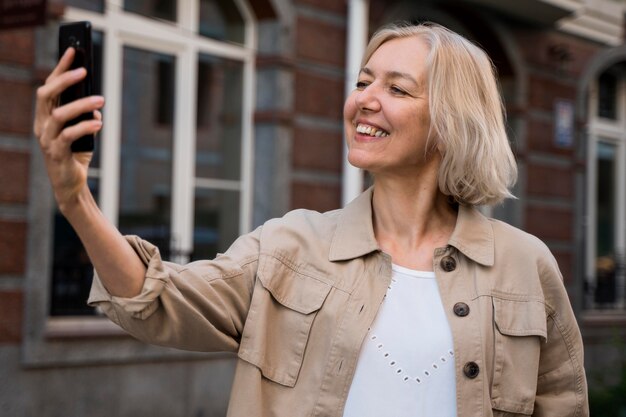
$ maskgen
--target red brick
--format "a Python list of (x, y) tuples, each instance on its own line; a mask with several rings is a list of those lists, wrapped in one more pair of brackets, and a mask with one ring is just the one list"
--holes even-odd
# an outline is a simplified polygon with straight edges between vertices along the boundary
[[(588, 67), (590, 60), (603, 49), (599, 44), (577, 37), (554, 31), (550, 32), (543, 30), (533, 30), (526, 27), (517, 31), (513, 29), (514, 35), (516, 39), (516, 43), (528, 64), (546, 70), (553, 71), (557, 70), (574, 77), (580, 76)], [(552, 52), (556, 48), (567, 51), (569, 56), (567, 61), (561, 63)]]
[(18, 133), (29, 134), (32, 130), (32, 114), (33, 88), (29, 83), (24, 82), (0, 80), (0, 97), (3, 97), (0, 101), (0, 131), (14, 133)]
[(343, 69), (345, 65), (345, 54), (346, 30), (342, 28), (320, 21), (302, 17), (298, 17), (296, 37), (296, 45), (297, 57), (332, 65)]
[(338, 173), (341, 171), (343, 156), (343, 135), (339, 133), (330, 132), (326, 130), (317, 129), (297, 128), (295, 132), (293, 146), (292, 159), (294, 168), (299, 169), (307, 169), (327, 171)]
[(296, 0), (295, 3), (297, 4), (301, 4), (315, 7), (316, 9), (320, 9), (326, 11), (342, 14), (346, 14), (347, 10), (347, 1), (327, 0)]
[(570, 169), (554, 166), (550, 166), (528, 163), (527, 178), (527, 191), (530, 196), (544, 196), (568, 198), (572, 198), (574, 194), (574, 172)]
[(576, 85), (558, 82), (556, 80), (539, 76), (531, 76), (529, 79), (529, 105), (530, 107), (552, 112), (554, 111), (554, 102), (558, 99), (567, 99), (575, 102), (577, 90)]
[(573, 259), (572, 252), (565, 250), (551, 250), (556, 259), (565, 283), (566, 284), (572, 283), (574, 280), (573, 264), (572, 266)]
[(343, 80), (333, 79), (298, 71), (295, 76), (295, 91), (297, 91), (295, 102), (296, 112), (320, 117), (325, 117), (342, 121), (343, 101), (344, 87)]
[(529, 117), (527, 127), (527, 142), (528, 150), (552, 153), (560, 155), (573, 155), (574, 146), (566, 148), (556, 146), (554, 140), (554, 123), (550, 121), (543, 121), (530, 118)]
[(21, 291), (0, 291), (0, 344), (13, 344), (21, 342), (22, 336), (23, 300), (23, 295)]
[(0, 202), (5, 203), (27, 203), (28, 185), (29, 159), (29, 155), (22, 152), (0, 151), (0, 178), (2, 178), (2, 183), (0, 187)]
[(24, 273), (25, 269), (26, 247), (26, 236), (27, 226), (25, 222), (0, 220), (0, 229), (3, 233), (0, 233), (0, 274), (12, 274), (19, 275)]
[(34, 53), (35, 49), (34, 42), (34, 31), (29, 28), (24, 29), (12, 29), (0, 32), (0, 62), (29, 66), (34, 63)]
[(306, 208), (323, 212), (335, 209), (340, 207), (341, 197), (341, 189), (339, 185), (299, 182), (292, 183), (291, 194), (292, 201), (291, 203), (292, 209), (301, 208)]
[(526, 225), (525, 229), (530, 233), (545, 241), (549, 240), (572, 241), (573, 216), (571, 210), (562, 208), (548, 207), (541, 207), (531, 206), (526, 209)]

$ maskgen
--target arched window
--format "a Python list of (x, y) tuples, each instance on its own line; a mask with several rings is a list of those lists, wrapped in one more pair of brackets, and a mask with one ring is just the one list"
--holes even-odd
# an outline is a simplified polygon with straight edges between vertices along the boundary
[[(96, 150), (89, 174), (89, 185), (106, 217), (124, 233), (142, 236), (159, 246), (164, 258), (183, 263), (193, 259), (213, 257), (226, 249), (235, 238), (251, 229), (253, 126), (256, 44), (256, 20), (246, 0), (183, 0), (171, 1), (149, 0), (67, 0), (63, 21), (91, 21), (94, 32), (96, 87), (106, 98), (103, 129), (96, 141)], [(116, 334), (119, 330), (85, 304), (93, 274), (86, 254), (74, 232), (56, 208), (46, 180), (43, 164), (39, 161), (33, 167), (32, 193), (41, 197), (33, 205), (37, 220), (32, 223), (30, 255), (35, 261), (30, 263), (28, 301), (27, 336), (25, 340), (25, 361), (32, 363), (81, 360), (85, 349), (66, 350), (56, 339), (71, 336)], [(56, 37), (56, 28), (48, 27), (49, 37)], [(108, 355), (105, 347), (92, 355)], [(56, 49), (45, 54), (56, 57)]]
[(585, 308), (590, 309), (625, 309), (625, 280), (624, 260), (626, 244), (626, 65), (622, 63), (612, 66), (601, 73), (591, 85), (588, 113), (589, 118), (588, 131), (588, 193), (587, 210), (588, 214), (587, 231), (587, 252), (585, 292)]
[[(136, 234), (156, 244), (165, 258), (184, 262), (191, 259), (214, 257), (217, 252), (224, 251), (239, 234), (248, 230), (250, 224), (249, 165), (242, 161), (251, 154), (251, 80), (245, 76), (252, 73), (254, 42), (251, 35), (252, 16), (243, 3), (229, 0), (181, 0), (177, 2), (127, 0), (123, 2), (106, 2), (85, 11), (80, 1), (69, 1), (70, 7), (64, 18), (68, 20), (91, 20), (96, 31), (96, 73), (102, 78), (107, 103), (104, 113), (104, 128), (90, 176), (90, 185), (107, 217), (125, 234)], [(79, 241), (58, 211), (55, 215), (50, 313), (54, 316), (94, 313), (84, 302), (91, 283), (92, 269)]]

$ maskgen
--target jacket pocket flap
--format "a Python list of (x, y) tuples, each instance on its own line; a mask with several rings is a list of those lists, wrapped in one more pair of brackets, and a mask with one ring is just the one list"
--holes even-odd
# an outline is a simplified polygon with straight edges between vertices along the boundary
[(270, 292), (273, 298), (282, 305), (303, 314), (309, 314), (320, 309), (324, 301), (333, 287), (319, 278), (296, 271), (278, 260), (274, 258), (266, 258), (264, 263), (258, 274), (259, 280), (265, 289)]
[(493, 302), (495, 323), (500, 333), (510, 336), (540, 336), (545, 340), (547, 337), (547, 318), (544, 304), (540, 301), (532, 300), (521, 301), (505, 299), (494, 297)]

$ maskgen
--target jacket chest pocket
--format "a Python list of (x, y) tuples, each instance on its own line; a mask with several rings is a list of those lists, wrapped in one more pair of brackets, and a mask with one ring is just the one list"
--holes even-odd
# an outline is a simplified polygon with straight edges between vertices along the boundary
[(264, 377), (279, 384), (294, 387), (299, 374), (312, 325), (316, 315), (331, 290), (331, 285), (317, 278), (297, 272), (275, 258), (266, 258), (262, 266), (259, 270), (248, 315), (244, 327), (238, 357), (258, 367)]
[(540, 344), (546, 342), (547, 332), (545, 305), (539, 301), (519, 301), (493, 297), (493, 309), (495, 325), (495, 344), (494, 373), (492, 389), (492, 406), (494, 410), (494, 415), (501, 416), (531, 415), (533, 411), (537, 385), (540, 350)]

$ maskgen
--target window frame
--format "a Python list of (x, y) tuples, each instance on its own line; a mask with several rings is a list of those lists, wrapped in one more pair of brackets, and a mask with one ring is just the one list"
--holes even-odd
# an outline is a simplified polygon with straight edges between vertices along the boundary
[[(123, 5), (106, 0), (103, 14), (67, 6), (62, 21), (91, 20), (93, 29), (101, 32), (104, 38), (102, 91), (107, 100), (102, 134), (99, 139), (100, 153), (99, 168), (89, 168), (89, 177), (99, 179), (99, 205), (104, 215), (112, 224), (117, 225), (119, 201), (119, 182), (122, 106), (123, 48), (127, 46), (174, 55), (176, 60), (171, 228), (172, 261), (185, 263), (193, 247), (194, 196), (196, 187), (240, 191), (239, 233), (250, 231), (252, 225), (253, 135), (253, 117), (255, 98), (255, 64), (257, 45), (257, 22), (250, 6), (245, 0), (235, 0), (245, 22), (245, 44), (238, 45), (203, 37), (198, 32), (199, 0), (178, 0), (178, 22), (174, 23), (155, 20), (123, 10)], [(103, 360), (119, 362), (141, 359), (168, 358), (203, 358), (215, 356), (144, 345), (127, 336), (124, 331), (104, 317), (92, 316), (49, 316), (52, 255), (52, 211), (55, 203), (47, 181), (42, 159), (38, 156), (33, 163), (30, 200), (29, 258), (40, 262), (29, 262), (27, 277), (25, 332), (23, 340), (23, 362), (31, 366), (66, 364), (80, 364)], [(195, 161), (196, 129), (196, 91), (198, 59), (201, 53), (243, 62), (241, 172), (239, 181), (212, 180), (210, 184), (198, 182), (195, 176)], [(45, 29), (47, 37), (56, 36), (56, 25)], [(45, 51), (53, 65), (51, 51)], [(52, 48), (53, 42), (47, 42), (46, 48)], [(106, 344), (97, 342), (105, 338)], [(71, 338), (72, 347), (67, 346)]]
[[(587, 149), (587, 219), (586, 224), (587, 234), (586, 245), (585, 280), (586, 288), (584, 305), (586, 311), (594, 311), (623, 312), (626, 307), (625, 280), (624, 264), (626, 256), (626, 72), (619, 73), (616, 98), (616, 108), (617, 116), (615, 120), (599, 116), (599, 75), (591, 84), (588, 106)], [(610, 308), (599, 309), (595, 302), (597, 243), (597, 224), (598, 218), (596, 205), (598, 200), (597, 172), (598, 144), (604, 143), (615, 147), (615, 161), (616, 165), (614, 194), (616, 198), (615, 203), (615, 243), (616, 259), (618, 263), (616, 289), (616, 303)]]

